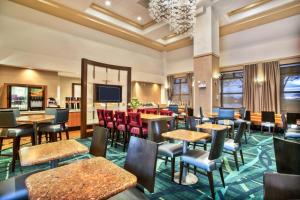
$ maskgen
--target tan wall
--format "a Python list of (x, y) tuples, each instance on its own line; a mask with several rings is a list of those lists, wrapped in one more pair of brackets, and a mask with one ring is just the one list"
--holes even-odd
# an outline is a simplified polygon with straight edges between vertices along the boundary
[(140, 102), (145, 103), (152, 102), (158, 104), (162, 103), (161, 102), (161, 86), (160, 84), (152, 83), (137, 82), (133, 82), (132, 85), (132, 97), (134, 97), (138, 98)]
[(81, 83), (81, 79), (79, 78), (64, 77), (60, 76), (62, 77), (59, 77), (60, 85), (60, 105), (61, 107), (65, 107), (65, 97), (71, 97), (72, 95), (72, 83)]
[(33, 85), (46, 85), (47, 87), (47, 97), (57, 97), (58, 76), (57, 72), (44, 71), (27, 69), (0, 65), (0, 94), (2, 98), (0, 100), (0, 104), (2, 107), (6, 107), (8, 105), (3, 105), (3, 101), (2, 99), (4, 94), (3, 93), (3, 84), (6, 83), (28, 84)]

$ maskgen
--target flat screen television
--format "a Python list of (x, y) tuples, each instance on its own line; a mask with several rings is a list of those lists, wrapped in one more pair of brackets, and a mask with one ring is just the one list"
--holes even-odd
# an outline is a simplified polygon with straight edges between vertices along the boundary
[(116, 85), (109, 85), (99, 84), (95, 84), (94, 86), (95, 98), (95, 102), (104, 103), (113, 103), (122, 102), (122, 86)]

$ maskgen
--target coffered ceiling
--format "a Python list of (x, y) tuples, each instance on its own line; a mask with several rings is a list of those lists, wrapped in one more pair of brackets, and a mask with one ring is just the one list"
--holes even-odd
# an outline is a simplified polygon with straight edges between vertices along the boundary
[[(109, 4), (106, 0), (11, 0), (11, 1), (69, 20), (98, 30), (134, 42), (162, 51), (167, 50), (171, 50), (192, 44), (192, 39), (185, 36), (177, 36), (169, 30), (168, 25), (163, 23), (155, 23), (149, 15), (147, 6), (150, 0), (109, 0)], [(220, 32), (221, 36), (249, 28), (300, 13), (300, 0), (206, 0), (198, 0), (197, 9), (198, 16), (205, 12), (204, 7), (212, 5), (219, 17), (220, 25)]]

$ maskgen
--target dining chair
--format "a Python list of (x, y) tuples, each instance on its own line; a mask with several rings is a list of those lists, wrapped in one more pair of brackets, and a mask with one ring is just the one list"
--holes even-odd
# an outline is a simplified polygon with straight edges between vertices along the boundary
[(161, 160), (162, 159), (166, 161), (167, 164), (168, 158), (171, 158), (171, 181), (174, 181), (175, 167), (175, 159), (182, 154), (182, 150), (183, 148), (182, 144), (178, 144), (170, 142), (171, 141), (167, 139), (163, 137), (162, 138), (162, 133), (168, 132), (167, 121), (164, 120), (160, 121), (155, 121), (152, 123), (153, 141), (157, 143), (158, 145), (158, 157), (159, 155)]
[(106, 127), (109, 131), (109, 136), (112, 138), (113, 135), (115, 130), (115, 126), (114, 119), (113, 110), (104, 110), (104, 119)]
[(157, 115), (158, 113), (158, 109), (145, 109), (146, 114), (153, 114)]
[[(167, 124), (168, 128), (169, 131), (174, 130), (176, 127), (176, 123), (175, 118), (169, 121), (168, 122)], [(160, 115), (162, 115), (173, 116), (173, 112), (169, 110), (160, 110)]]
[[(43, 127), (50, 125), (54, 125), (54, 121), (56, 120), (50, 120), (52, 121), (43, 122), (39, 123), (38, 126), (38, 136), (39, 144), (41, 144), (43, 134), (44, 136), (45, 134), (45, 138), (46, 142), (49, 142), (50, 140), (50, 135), (48, 133), (44, 132), (42, 132)], [(54, 115), (55, 117), (56, 113), (56, 112), (58, 108), (50, 107), (46, 107), (45, 110), (45, 115)]]
[(297, 120), (299, 120), (300, 118), (300, 113), (292, 113), (288, 112), (286, 115), (287, 120), (287, 124), (297, 124)]
[(261, 133), (263, 132), (263, 128), (266, 127), (268, 128), (268, 132), (271, 133), (271, 128), (273, 128), (273, 133), (276, 126), (275, 123), (275, 113), (272, 111), (262, 111), (261, 114)]
[(231, 135), (230, 132), (228, 132), (230, 137), (232, 136), (233, 138), (234, 134), (235, 117), (235, 111), (233, 109), (223, 108), (219, 108), (218, 116), (217, 121), (218, 124), (223, 125), (230, 126), (231, 128)]
[(213, 113), (219, 113), (219, 109), (221, 108), (218, 107), (213, 107), (212, 110)]
[(215, 199), (214, 187), (213, 176), (213, 171), (218, 169), (219, 171), (223, 186), (225, 188), (225, 184), (223, 175), (222, 164), (223, 164), (222, 157), (222, 153), (224, 145), (226, 130), (222, 130), (220, 131), (213, 131), (212, 134), (212, 142), (210, 151), (198, 150), (190, 150), (186, 153), (181, 156), (180, 169), (180, 175), (179, 182), (181, 185), (182, 179), (183, 169), (184, 165), (193, 165), (194, 167), (195, 175), (196, 173), (196, 169), (199, 168), (207, 172), (204, 175), (208, 176), (209, 183), (211, 192), (212, 198)]
[(288, 124), (287, 125), (287, 120), (284, 113), (282, 113), (281, 116), (283, 127), (284, 134), (284, 138), (288, 139), (286, 138), (295, 139), (300, 138), (300, 128), (298, 127), (294, 128), (290, 126), (290, 128)]
[(102, 127), (106, 127), (104, 116), (104, 110), (102, 109), (97, 109), (97, 114), (99, 122), (99, 125)]
[(140, 138), (135, 137), (131, 137), (128, 147), (128, 149), (125, 161), (124, 169), (135, 175), (137, 178), (137, 186), (120, 193), (115, 196), (111, 197), (110, 200), (128, 200), (126, 199), (135, 200), (139, 200), (148, 199), (144, 193), (144, 189), (147, 189), (151, 193), (153, 193), (155, 184), (156, 168), (157, 159), (158, 147), (157, 143), (147, 140)]
[(143, 138), (147, 138), (148, 134), (148, 130), (145, 126), (144, 128), (143, 125), (141, 117), (141, 113), (137, 112), (138, 113), (132, 112), (130, 113), (128, 113), (129, 126), (129, 130), (130, 134), (135, 136)]
[(275, 156), (277, 171), (279, 173), (300, 175), (300, 143), (295, 141), (287, 140), (276, 137), (273, 137)]
[(137, 109), (137, 112), (140, 113), (145, 113), (145, 109)]
[[(207, 144), (210, 143), (211, 139), (212, 138), (205, 138), (207, 139), (202, 139), (198, 141), (193, 143), (193, 149), (197, 148), (195, 147), (197, 146), (201, 146), (205, 149), (203, 150), (207, 150)], [(196, 127), (197, 123), (196, 122), (196, 117), (191, 116), (189, 117), (188, 117), (187, 121), (188, 125), (188, 129), (194, 131), (198, 131)]]
[(300, 199), (300, 191), (299, 187), (300, 179), (300, 175), (289, 174), (285, 174), (273, 172), (265, 172), (264, 175), (263, 179), (264, 195), (264, 199), (266, 200), (283, 199), (281, 200), (290, 199)]
[(235, 162), (236, 167), (239, 172), (239, 166), (238, 162), (237, 153), (239, 150), (242, 161), (242, 162), (244, 166), (244, 160), (243, 155), (241, 142), (241, 138), (242, 138), (245, 131), (247, 125), (246, 122), (241, 122), (239, 125), (237, 132), (237, 133), (234, 138), (235, 139), (226, 139), (224, 145), (224, 149), (226, 153), (230, 153), (233, 154)]
[(108, 136), (108, 129), (105, 128), (100, 126), (95, 126), (94, 129), (91, 144), (89, 152), (91, 154), (94, 156), (97, 156), (106, 157), (107, 146)]
[(171, 110), (174, 116), (175, 121), (175, 125), (176, 129), (178, 128), (179, 120), (179, 115), (178, 117), (179, 113), (179, 106), (176, 104), (170, 104), (168, 107), (168, 109), (170, 112)]
[(213, 120), (211, 120), (211, 119), (204, 116), (203, 110), (201, 106), (200, 107), (199, 109), (200, 113), (201, 124), (208, 122), (213, 122)]
[[(251, 115), (250, 111), (246, 110), (247, 109), (243, 107), (239, 110), (240, 118), (235, 120), (234, 123), (235, 121), (235, 125), (239, 126), (241, 122), (245, 122), (246, 123), (249, 136), (250, 136), (251, 132)], [(246, 131), (244, 131), (245, 143), (247, 144), (248, 142), (247, 135)]]
[[(4, 110), (0, 110), (0, 128), (2, 128), (2, 130), (0, 134), (0, 151), (2, 151), (3, 140), (6, 139), (13, 139), (13, 150), (11, 168), (12, 172), (16, 171), (15, 170), (16, 160), (17, 160), (19, 155), (18, 152), (20, 148), (20, 141), (22, 137), (26, 137), (30, 136), (32, 145), (35, 145), (34, 132), (33, 128), (32, 127), (24, 126), (18, 126), (17, 121), (16, 123), (16, 118), (15, 114), (13, 110), (6, 109)], [(9, 156), (7, 155), (1, 154), (1, 155), (5, 156)]]
[(120, 134), (122, 134), (123, 142), (123, 151), (125, 151), (127, 143), (129, 138), (128, 139), (128, 134), (126, 118), (126, 113), (121, 111), (115, 111), (115, 125), (116, 129), (115, 134), (116, 132), (116, 139), (113, 134), (112, 138), (112, 142), (113, 144), (114, 140), (115, 139), (115, 146), (117, 146), (119, 138), (120, 138)]

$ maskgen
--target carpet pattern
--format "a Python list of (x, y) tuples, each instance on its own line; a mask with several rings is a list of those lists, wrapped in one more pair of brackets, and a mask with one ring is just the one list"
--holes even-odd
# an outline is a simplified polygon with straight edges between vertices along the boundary
[[(276, 169), (272, 136), (270, 135), (258, 133), (252, 133), (248, 140), (248, 145), (243, 141), (243, 149), (245, 165), (242, 165), (241, 158), (238, 156), (240, 167), (239, 171), (236, 170), (233, 155), (227, 154), (223, 154), (224, 158), (224, 165), (223, 169), (226, 187), (222, 187), (220, 176), (218, 171), (213, 171), (216, 196), (216, 199), (263, 199), (263, 173), (267, 171), (275, 171)], [(188, 200), (203, 199), (211, 199), (209, 185), (207, 177), (198, 173), (197, 175), (199, 180), (197, 184), (189, 186), (185, 186), (179, 185), (170, 181), (171, 165), (169, 161), (166, 166), (164, 160), (157, 160), (157, 170), (155, 187), (155, 191), (152, 195), (146, 191), (146, 195), (151, 199), (168, 200), (175, 200), (184, 199)], [(30, 167), (20, 167), (18, 161), (15, 173), (10, 173), (9, 169), (11, 158), (0, 156), (0, 181), (7, 179), (7, 178), (38, 169), (46, 169), (50, 166), (47, 164), (38, 165)], [(108, 146), (107, 158), (120, 166), (123, 166), (126, 155), (122, 150), (122, 147), (112, 147)], [(61, 162), (71, 162), (76, 160), (90, 157), (89, 153), (65, 159)], [(90, 146), (91, 138), (76, 140), (87, 146)], [(176, 171), (179, 171), (179, 157), (176, 160)], [(7, 149), (3, 153), (11, 152), (11, 149)]]

